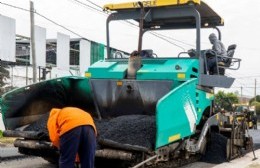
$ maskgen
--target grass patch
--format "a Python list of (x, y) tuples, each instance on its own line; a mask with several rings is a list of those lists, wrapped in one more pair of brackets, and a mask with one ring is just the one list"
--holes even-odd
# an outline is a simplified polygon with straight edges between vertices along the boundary
[(5, 144), (13, 144), (16, 138), (5, 137), (1, 137), (0, 139), (0, 143)]
[(3, 132), (4, 131), (0, 130), (0, 144), (13, 144), (16, 138), (10, 137), (3, 137)]
[(254, 163), (252, 164), (247, 166), (246, 168), (259, 168), (260, 166), (260, 164), (256, 163)]

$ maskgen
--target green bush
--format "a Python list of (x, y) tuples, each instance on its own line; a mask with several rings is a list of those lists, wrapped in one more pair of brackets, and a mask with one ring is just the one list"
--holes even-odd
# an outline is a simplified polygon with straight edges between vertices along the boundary
[(226, 93), (223, 91), (218, 91), (217, 95), (216, 93), (215, 96), (215, 106), (216, 104), (219, 108), (223, 108), (228, 111), (232, 111), (233, 110), (232, 108), (232, 104), (238, 103), (238, 96), (234, 93)]
[(260, 115), (260, 102), (252, 102), (251, 105), (254, 105), (256, 109), (256, 114), (259, 115)]
[(257, 115), (260, 115), (260, 104), (259, 102), (256, 106), (256, 111)]
[(4, 131), (0, 130), (0, 138), (4, 137), (3, 136), (3, 132)]

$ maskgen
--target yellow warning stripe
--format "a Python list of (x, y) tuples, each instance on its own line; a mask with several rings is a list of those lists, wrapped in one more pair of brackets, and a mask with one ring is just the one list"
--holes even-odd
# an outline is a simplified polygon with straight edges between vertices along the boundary
[(85, 77), (90, 78), (91, 77), (91, 73), (87, 72), (85, 73)]
[[(148, 0), (146, 1), (141, 1), (144, 7), (155, 7), (168, 6), (172, 6), (183, 5), (191, 3), (196, 4), (200, 4), (200, 0)], [(104, 5), (103, 9), (106, 10), (114, 10), (127, 9), (131, 9), (140, 8), (140, 7), (137, 0), (136, 2), (130, 2), (114, 4), (108, 4)]]
[(186, 74), (184, 73), (178, 73), (177, 76), (178, 79), (185, 79), (186, 78)]
[(181, 138), (181, 134), (175, 134), (177, 135), (170, 136), (168, 139), (168, 141), (169, 143), (180, 139)]

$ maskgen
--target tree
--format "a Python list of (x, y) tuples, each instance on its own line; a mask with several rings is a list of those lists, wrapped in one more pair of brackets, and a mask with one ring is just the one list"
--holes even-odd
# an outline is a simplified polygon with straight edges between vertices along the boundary
[(254, 106), (255, 106), (257, 116), (258, 115), (260, 115), (260, 102), (253, 102), (249, 105)]
[(10, 78), (9, 73), (10, 72), (6, 69), (7, 67), (7, 65), (3, 64), (2, 63), (1, 58), (0, 61), (0, 95), (2, 95), (4, 91), (3, 87), (6, 85), (5, 80), (6, 78)]
[(249, 102), (251, 106), (255, 106), (256, 110), (256, 114), (259, 115), (260, 115), (260, 95), (257, 95), (257, 96), (251, 99), (250, 100)]
[(237, 95), (236, 94), (231, 92), (232, 93), (224, 93), (224, 91), (220, 91), (216, 94), (215, 95), (215, 105), (220, 106), (218, 107), (223, 108), (228, 111), (232, 111), (233, 110), (232, 108), (232, 104), (238, 103), (238, 99), (239, 100)]
[(5, 78), (9, 78), (9, 71), (5, 69), (5, 68), (1, 66), (0, 69), (0, 87), (2, 87), (7, 83), (4, 82)]
[(256, 97), (256, 102), (260, 102), (260, 95), (257, 95), (257, 96), (251, 99), (250, 98), (249, 104), (252, 104), (255, 100)]

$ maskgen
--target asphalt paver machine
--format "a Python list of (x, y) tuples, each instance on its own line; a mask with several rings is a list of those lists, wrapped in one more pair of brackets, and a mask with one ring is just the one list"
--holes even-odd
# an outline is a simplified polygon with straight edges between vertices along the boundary
[[(203, 1), (197, 0), (147, 0), (149, 1), (131, 2), (105, 5), (103, 9), (110, 12), (106, 22), (107, 36), (107, 59), (99, 61), (90, 66), (83, 77), (64, 77), (45, 81), (19, 88), (5, 94), (2, 98), (2, 109), (3, 119), (6, 129), (4, 136), (19, 137), (14, 143), (21, 153), (40, 156), (52, 162), (57, 161), (58, 151), (50, 145), (46, 123), (50, 109), (54, 107), (59, 108), (70, 106), (82, 108), (90, 113), (94, 117), (98, 132), (96, 158), (96, 165), (102, 165), (102, 159), (109, 161), (112, 167), (122, 163), (119, 167), (128, 167), (153, 166), (170, 163), (180, 165), (207, 153), (208, 144), (213, 144), (212, 133), (223, 136), (225, 140), (223, 158), (232, 158), (239, 155), (240, 149), (248, 149), (252, 141), (242, 127), (236, 125), (236, 123), (230, 124), (230, 118), (214, 110), (213, 106), (214, 96), (214, 87), (221, 87), (228, 88), (232, 85), (234, 78), (226, 76), (219, 72), (213, 75), (208, 74), (206, 66), (207, 61), (206, 54), (209, 50), (201, 50), (201, 30), (205, 28), (214, 28), (224, 25), (223, 19)], [(196, 49), (169, 57), (156, 57), (152, 49), (146, 50), (142, 49), (142, 40), (145, 33), (158, 30), (175, 30), (178, 29), (194, 29), (196, 33)], [(115, 21), (121, 21), (132, 20), (139, 24), (139, 38), (137, 47), (128, 58), (114, 58), (110, 46), (110, 22)], [(240, 59), (233, 58), (234, 50), (230, 54), (227, 58), (229, 63), (216, 65), (219, 70), (232, 69), (239, 69)], [(183, 54), (187, 57), (179, 56)]]

